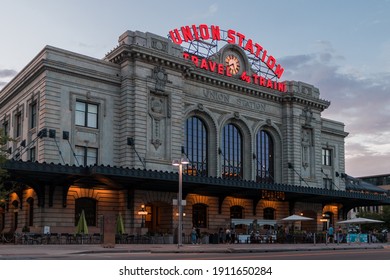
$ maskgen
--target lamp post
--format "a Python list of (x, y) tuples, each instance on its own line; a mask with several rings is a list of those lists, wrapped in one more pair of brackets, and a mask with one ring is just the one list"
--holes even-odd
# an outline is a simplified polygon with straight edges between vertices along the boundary
[(182, 222), (183, 217), (182, 204), (182, 169), (183, 165), (185, 165), (189, 164), (189, 160), (185, 157), (184, 157), (180, 159), (182, 160), (173, 160), (172, 165), (174, 166), (178, 166), (179, 168), (179, 186), (177, 203), (178, 207), (178, 247), (183, 245), (182, 244), (182, 228), (183, 220)]

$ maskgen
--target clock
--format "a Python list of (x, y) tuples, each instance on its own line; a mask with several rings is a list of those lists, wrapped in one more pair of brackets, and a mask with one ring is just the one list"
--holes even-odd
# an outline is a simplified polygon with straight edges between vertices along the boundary
[(231, 74), (232, 75), (236, 75), (240, 70), (240, 62), (239, 58), (235, 55), (231, 54), (228, 54), (225, 58), (225, 65), (229, 70)]

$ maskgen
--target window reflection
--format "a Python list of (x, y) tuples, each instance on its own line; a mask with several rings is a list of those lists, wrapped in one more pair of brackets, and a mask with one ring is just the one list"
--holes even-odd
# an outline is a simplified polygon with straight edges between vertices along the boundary
[(222, 139), (222, 178), (242, 178), (243, 171), (242, 168), (242, 138), (241, 134), (236, 126), (232, 124), (228, 124), (223, 128)]
[(202, 120), (197, 117), (191, 117), (186, 120), (185, 127), (185, 137), (184, 150), (190, 162), (190, 164), (183, 167), (184, 172), (189, 175), (196, 176), (207, 176), (207, 146), (208, 136), (206, 128)]

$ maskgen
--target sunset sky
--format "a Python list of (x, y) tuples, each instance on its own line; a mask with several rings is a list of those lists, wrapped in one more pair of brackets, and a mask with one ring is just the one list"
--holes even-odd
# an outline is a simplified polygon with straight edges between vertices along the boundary
[(384, 0), (369, 1), (355, 0), (346, 1), (326, 0), (232, 1), (137, 1), (113, 0), (109, 1), (89, 0), (46, 1), (42, 0), (2, 0), (1, 4), (0, 29), (0, 89), (30, 62), (46, 44), (97, 58), (102, 58), (117, 45), (118, 37), (126, 30), (137, 30), (167, 36), (169, 30), (185, 25), (198, 24), (219, 25), (222, 30), (234, 29), (243, 33), (248, 37), (262, 44), (278, 61), (285, 69), (282, 80), (294, 80), (312, 84), (320, 89), (320, 97), (331, 102), (330, 108), (323, 112), (323, 117), (343, 122), (349, 135), (346, 139), (346, 173), (355, 177), (390, 173), (390, 1)]

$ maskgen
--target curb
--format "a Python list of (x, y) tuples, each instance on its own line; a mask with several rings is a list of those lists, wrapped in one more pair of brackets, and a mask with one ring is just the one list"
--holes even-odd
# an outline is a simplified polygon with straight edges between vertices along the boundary
[(111, 253), (139, 253), (162, 254), (175, 254), (214, 253), (226, 253), (230, 254), (251, 253), (283, 252), (304, 251), (323, 251), (344, 250), (379, 249), (390, 249), (390, 245), (377, 245), (375, 246), (347, 246), (333, 247), (329, 246), (323, 247), (313, 247), (279, 248), (235, 248), (231, 247), (218, 249), (212, 248), (201, 248), (169, 249), (119, 249), (99, 250), (95, 250), (81, 251), (70, 253), (73, 254), (88, 254)]

